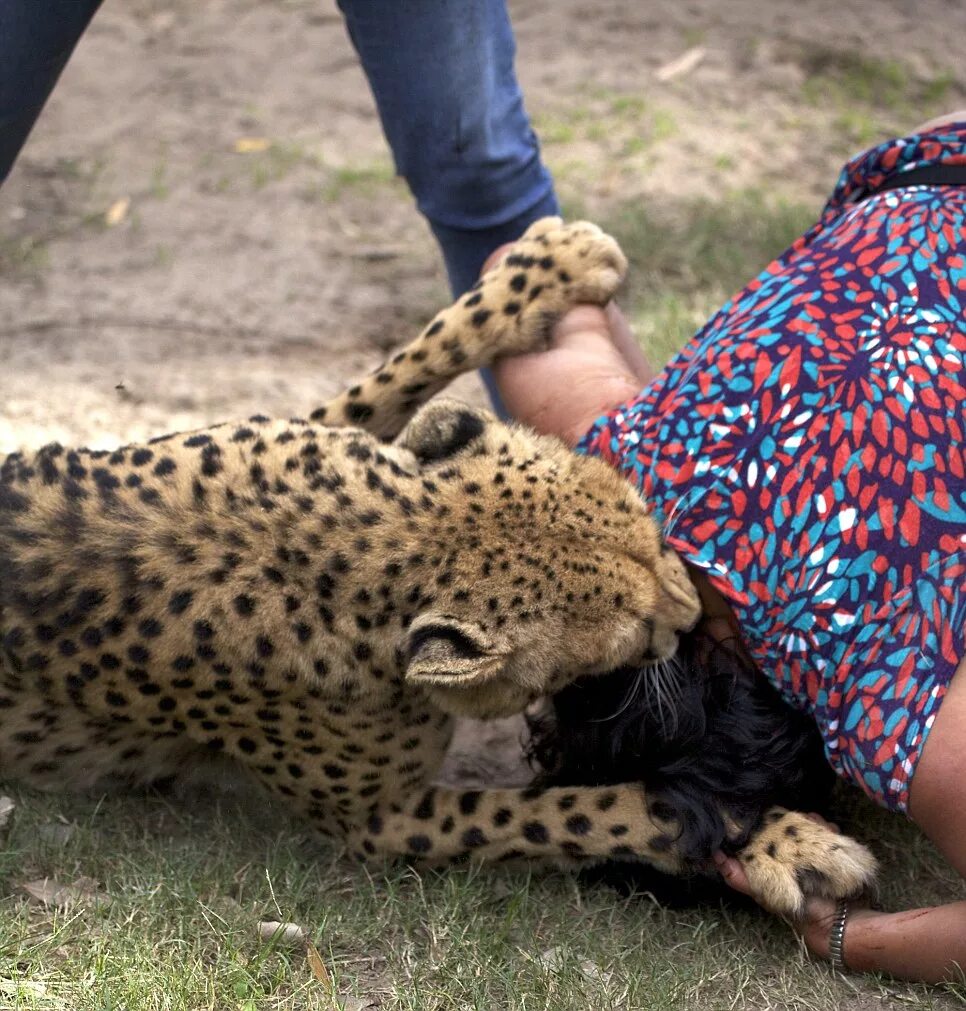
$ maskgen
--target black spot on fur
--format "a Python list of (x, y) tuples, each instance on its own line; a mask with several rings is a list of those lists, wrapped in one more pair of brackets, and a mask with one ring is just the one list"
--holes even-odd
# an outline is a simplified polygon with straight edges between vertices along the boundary
[(169, 600), (168, 605), (169, 612), (175, 615), (180, 615), (189, 607), (193, 599), (193, 591), (185, 590), (173, 594)]
[(549, 834), (545, 826), (539, 822), (531, 821), (524, 824), (522, 829), (524, 837), (530, 842), (539, 845), (546, 845), (549, 841)]
[(476, 328), (480, 328), (488, 321), (492, 314), (490, 310), (482, 308), (475, 311), (472, 315), (470, 319), (471, 324)]
[(233, 601), (233, 605), (236, 612), (239, 616), (245, 617), (249, 617), (254, 613), (256, 606), (255, 600), (250, 596), (243, 594), (238, 594)]
[(461, 837), (461, 842), (464, 847), (471, 849), (477, 848), (486, 845), (488, 840), (482, 829), (477, 825), (466, 830)]
[(363, 424), (371, 419), (374, 413), (373, 407), (367, 404), (361, 403), (350, 403), (345, 406), (344, 413), (348, 420), (358, 424)]
[(567, 831), (575, 835), (584, 835), (588, 834), (592, 826), (589, 818), (582, 814), (576, 814), (571, 816), (566, 820), (565, 825)]

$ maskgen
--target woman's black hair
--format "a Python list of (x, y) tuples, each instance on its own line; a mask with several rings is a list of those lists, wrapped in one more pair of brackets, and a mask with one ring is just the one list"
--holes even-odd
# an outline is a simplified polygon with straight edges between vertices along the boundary
[[(624, 668), (607, 675), (580, 679), (552, 697), (550, 713), (531, 720), (531, 758), (542, 768), (541, 785), (604, 785), (628, 782), (643, 782), (652, 812), (676, 819), (679, 834), (676, 847), (696, 874), (706, 873), (710, 856), (718, 850), (733, 854), (745, 844), (771, 806), (811, 811), (826, 810), (834, 777), (824, 757), (821, 739), (814, 721), (787, 704), (732, 641), (718, 642), (701, 627), (682, 636), (677, 656), (667, 664), (638, 670)], [(669, 879), (637, 864), (609, 864), (603, 877), (654, 892), (662, 892)], [(663, 899), (681, 898), (669, 893)]]

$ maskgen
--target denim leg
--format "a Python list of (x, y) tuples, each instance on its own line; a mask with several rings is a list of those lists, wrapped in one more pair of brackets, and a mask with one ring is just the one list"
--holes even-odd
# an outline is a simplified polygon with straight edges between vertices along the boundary
[[(527, 117), (513, 67), (515, 44), (504, 0), (339, 0), (347, 27), (369, 81), (398, 172), (404, 177), (440, 245), (454, 297), (473, 285), (486, 258), (498, 245), (517, 238), (534, 219), (559, 212), (550, 174), (541, 162), (537, 140)], [(498, 409), (491, 378), (486, 373), (484, 379)]]
[(0, 0), (0, 185), (4, 181), (77, 42), (99, 6), (102, 0)]

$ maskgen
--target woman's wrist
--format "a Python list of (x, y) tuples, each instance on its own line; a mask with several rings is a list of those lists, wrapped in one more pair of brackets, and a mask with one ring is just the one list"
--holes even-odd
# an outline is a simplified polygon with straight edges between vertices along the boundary
[(635, 397), (644, 384), (612, 341), (613, 313), (593, 306), (577, 306), (555, 327), (552, 346), (546, 351), (503, 359), (494, 364), (493, 371), (501, 397), (510, 414), (543, 434), (555, 435), (574, 446), (599, 415)]
[[(891, 915), (859, 905), (847, 902), (841, 937), (841, 964), (835, 967), (853, 972), (874, 971), (880, 968), (870, 956), (865, 935), (870, 922), (887, 919)], [(839, 903), (823, 899), (810, 901), (806, 920), (799, 930), (811, 954), (818, 958), (834, 963), (831, 947), (840, 919), (841, 908)]]
[(811, 954), (826, 961), (830, 958), (829, 945), (831, 934), (838, 912), (837, 903), (832, 899), (809, 899), (804, 920), (793, 927), (804, 940)]

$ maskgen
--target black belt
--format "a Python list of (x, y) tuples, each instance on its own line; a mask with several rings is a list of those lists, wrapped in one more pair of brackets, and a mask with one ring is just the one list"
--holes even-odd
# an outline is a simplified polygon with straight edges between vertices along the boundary
[(919, 167), (893, 176), (873, 188), (859, 192), (856, 196), (855, 200), (864, 200), (878, 193), (902, 187), (923, 185), (938, 186), (966, 186), (966, 164), (936, 164)]

